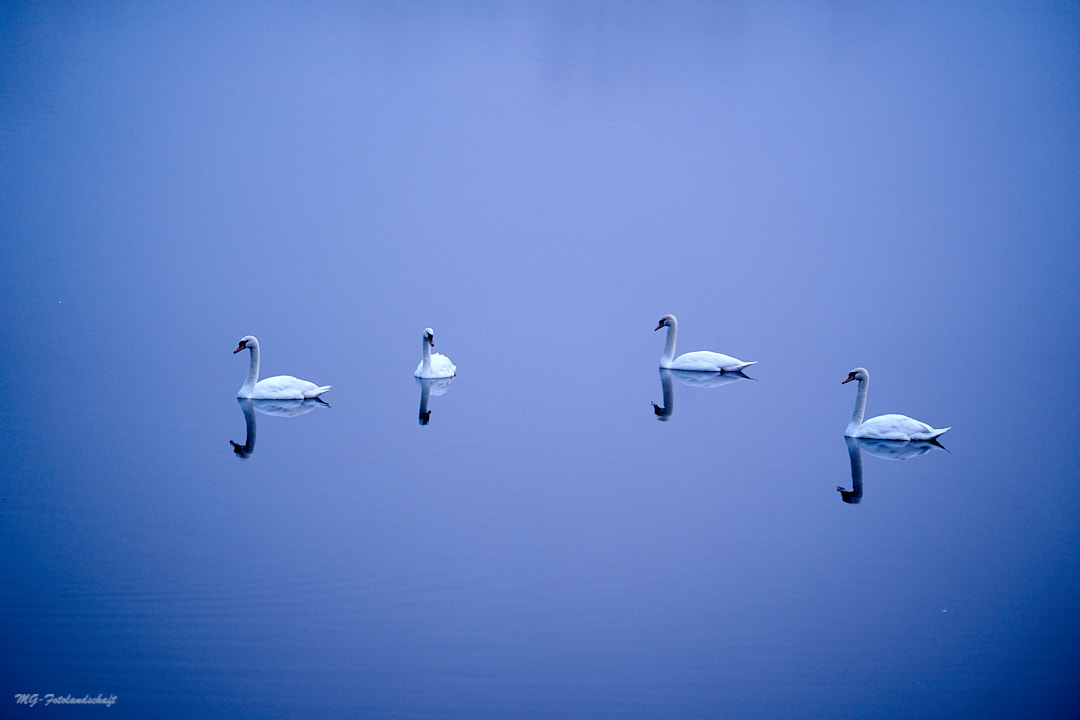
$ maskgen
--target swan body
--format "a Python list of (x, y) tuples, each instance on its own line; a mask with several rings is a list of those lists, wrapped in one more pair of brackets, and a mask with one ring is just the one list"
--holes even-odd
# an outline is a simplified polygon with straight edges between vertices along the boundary
[(332, 387), (330, 386), (318, 386), (310, 382), (286, 375), (276, 376), (259, 380), (260, 362), (260, 350), (257, 338), (249, 335), (241, 339), (234, 354), (246, 349), (250, 350), (250, 363), (249, 372), (236, 397), (245, 399), (294, 400), (316, 399)]
[(456, 376), (456, 367), (447, 356), (439, 353), (432, 353), (431, 349), (434, 345), (432, 328), (426, 328), (422, 336), (422, 359), (414, 374), (417, 378), (447, 378)]
[(852, 370), (842, 384), (855, 380), (859, 383), (855, 406), (851, 420), (845, 432), (846, 437), (901, 441), (931, 441), (951, 428), (936, 429), (925, 423), (900, 414), (888, 414), (874, 417), (863, 422), (866, 400), (868, 392), (869, 374), (863, 367)]
[(699, 351), (687, 353), (674, 358), (677, 334), (677, 318), (673, 315), (669, 314), (662, 317), (654, 331), (667, 326), (667, 334), (665, 346), (660, 362), (660, 368), (697, 372), (738, 372), (756, 363), (756, 361), (745, 362), (733, 357), (709, 351)]

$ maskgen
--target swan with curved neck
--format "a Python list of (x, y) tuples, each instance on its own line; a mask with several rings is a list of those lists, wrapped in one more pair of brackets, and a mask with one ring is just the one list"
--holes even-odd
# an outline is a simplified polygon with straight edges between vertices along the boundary
[(246, 349), (250, 351), (250, 363), (248, 375), (238, 393), (237, 398), (288, 400), (318, 399), (321, 394), (329, 390), (332, 386), (318, 386), (313, 383), (290, 376), (276, 376), (259, 380), (260, 364), (260, 348), (257, 338), (249, 335), (240, 340), (234, 354)]
[(756, 363), (756, 361), (745, 362), (733, 357), (709, 351), (699, 351), (687, 353), (674, 358), (677, 334), (677, 320), (674, 315), (668, 314), (662, 317), (654, 331), (667, 326), (667, 335), (664, 349), (660, 362), (660, 368), (676, 370), (703, 372), (738, 372)]
[(422, 359), (415, 372), (415, 376), (421, 378), (448, 378), (456, 375), (456, 367), (447, 356), (439, 353), (432, 353), (431, 349), (434, 345), (434, 337), (432, 328), (425, 328), (422, 337)]
[(845, 432), (845, 437), (865, 438), (900, 441), (931, 441), (951, 428), (936, 429), (925, 423), (900, 414), (887, 414), (863, 420), (868, 391), (869, 377), (868, 371), (863, 368), (856, 368), (850, 372), (842, 384), (852, 381), (858, 381), (858, 388), (855, 405), (851, 420)]

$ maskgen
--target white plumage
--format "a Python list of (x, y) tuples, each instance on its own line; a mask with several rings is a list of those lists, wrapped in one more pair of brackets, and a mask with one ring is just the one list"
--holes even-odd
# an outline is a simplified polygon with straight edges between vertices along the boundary
[(426, 328), (422, 336), (422, 360), (418, 365), (414, 374), (417, 378), (448, 378), (456, 375), (456, 367), (447, 356), (439, 353), (432, 353), (430, 348), (434, 347), (433, 332), (432, 328)]
[(250, 361), (249, 372), (236, 397), (240, 398), (282, 400), (300, 400), (317, 398), (331, 388), (331, 386), (318, 386), (311, 382), (285, 375), (270, 377), (259, 381), (260, 361), (260, 349), (258, 339), (249, 335), (241, 339), (234, 354), (246, 349), (250, 350)]
[(675, 315), (667, 314), (661, 318), (655, 331), (667, 326), (667, 335), (664, 349), (660, 362), (660, 367), (666, 369), (699, 372), (736, 372), (757, 363), (754, 361), (746, 362), (730, 356), (709, 351), (697, 351), (684, 354), (676, 358), (674, 357), (677, 334), (677, 321)]
[(925, 423), (900, 414), (887, 414), (863, 420), (868, 391), (869, 377), (868, 371), (862, 367), (852, 370), (842, 384), (855, 380), (859, 383), (855, 406), (851, 420), (844, 434), (848, 437), (901, 441), (927, 441), (935, 439), (951, 428), (936, 429)]

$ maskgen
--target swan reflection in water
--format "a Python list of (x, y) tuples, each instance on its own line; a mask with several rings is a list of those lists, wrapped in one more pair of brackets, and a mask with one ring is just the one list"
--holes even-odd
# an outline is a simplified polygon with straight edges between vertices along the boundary
[(436, 396), (442, 396), (448, 391), (453, 380), (453, 377), (441, 378), (426, 378), (416, 377), (416, 380), (421, 389), (421, 395), (419, 413), (419, 425), (427, 425), (430, 419), (431, 412), (428, 408), (429, 397), (433, 395)]
[(936, 440), (924, 441), (900, 441), (845, 437), (851, 465), (852, 489), (846, 490), (838, 485), (836, 491), (840, 492), (842, 501), (851, 504), (856, 504), (861, 501), (863, 493), (862, 451), (887, 460), (905, 460), (925, 454), (935, 446), (945, 450), (945, 447)]
[(673, 378), (677, 378), (681, 383), (689, 386), (702, 387), (719, 387), (743, 380), (750, 380), (754, 379), (740, 371), (716, 372), (701, 372), (665, 369), (661, 368), (660, 374), (663, 396), (663, 406), (652, 403), (653, 411), (659, 420), (665, 422), (671, 419), (674, 411), (674, 401)]
[(236, 398), (244, 414), (246, 429), (246, 439), (244, 445), (229, 440), (235, 454), (242, 459), (248, 458), (254, 451), (256, 436), (256, 425), (255, 412), (273, 416), (292, 417), (305, 414), (320, 406), (330, 407), (328, 403), (320, 399), (296, 400), (279, 400)]

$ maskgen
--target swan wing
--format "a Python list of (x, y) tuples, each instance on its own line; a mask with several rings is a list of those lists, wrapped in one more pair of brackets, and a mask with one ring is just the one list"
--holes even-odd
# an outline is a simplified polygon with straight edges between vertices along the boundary
[(936, 429), (927, 424), (904, 415), (896, 414), (887, 414), (868, 419), (856, 428), (853, 437), (886, 440), (898, 440), (902, 441), (921, 440), (927, 440), (937, 437), (950, 428)]
[(729, 372), (741, 370), (756, 362), (745, 362), (733, 357), (709, 351), (697, 351), (681, 355), (674, 359), (669, 367), (673, 370), (678, 370), (702, 372)]
[(431, 371), (425, 374), (423, 371), (423, 360), (419, 363), (414, 374), (416, 377), (427, 378), (444, 378), (456, 376), (456, 366), (452, 363), (448, 357), (440, 353), (431, 353)]
[(300, 400), (314, 398), (329, 390), (331, 386), (318, 386), (313, 383), (291, 376), (282, 375), (264, 379), (255, 384), (251, 397), (255, 399)]

